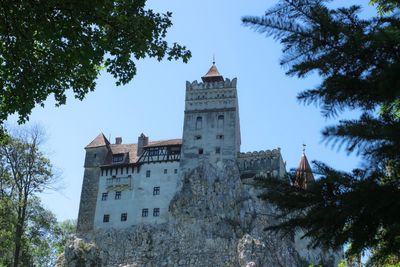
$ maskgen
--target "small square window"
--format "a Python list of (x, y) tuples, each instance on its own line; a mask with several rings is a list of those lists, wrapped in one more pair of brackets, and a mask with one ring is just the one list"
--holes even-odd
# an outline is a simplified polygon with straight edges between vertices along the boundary
[(142, 217), (148, 217), (148, 210), (149, 209), (146, 208), (142, 209)]
[(102, 201), (106, 201), (108, 197), (108, 193), (102, 193)]
[(177, 174), (178, 173), (178, 169), (174, 169), (174, 174)]
[(216, 138), (217, 139), (221, 140), (224, 139), (224, 135), (220, 134), (221, 135), (217, 135)]
[(203, 154), (203, 149), (201, 147), (198, 151), (199, 156), (200, 155)]
[(160, 187), (154, 187), (153, 190), (153, 195), (160, 195)]
[(195, 137), (195, 140), (199, 140), (203, 138), (202, 137), (201, 135), (195, 135), (194, 139)]
[(148, 170), (146, 172), (146, 177), (150, 177), (151, 172), (152, 171)]
[(218, 154), (220, 154), (220, 147), (216, 147), (215, 149), (215, 153)]
[(115, 194), (115, 199), (121, 199), (121, 191), (116, 191)]
[(121, 213), (121, 221), (127, 221), (127, 213)]
[(166, 169), (164, 169), (164, 174), (167, 174), (168, 170)]
[(109, 222), (110, 216), (109, 214), (104, 214), (103, 218), (103, 222), (105, 223)]
[(154, 208), (153, 211), (153, 215), (154, 217), (158, 217), (160, 214), (160, 209), (158, 208)]

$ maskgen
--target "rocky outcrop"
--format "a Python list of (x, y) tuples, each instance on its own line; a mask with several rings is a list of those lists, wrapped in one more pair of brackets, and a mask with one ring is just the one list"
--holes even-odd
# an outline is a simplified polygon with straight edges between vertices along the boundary
[(205, 164), (192, 171), (182, 179), (181, 189), (175, 196), (171, 202), (169, 208), (171, 217), (168, 222), (156, 225), (138, 225), (122, 230), (106, 230), (89, 232), (83, 239), (76, 237), (66, 246), (65, 253), (59, 260), (57, 267), (66, 266), (70, 267), (81, 266), (123, 266), (127, 267), (140, 266), (271, 266), (302, 266), (302, 260), (296, 250), (293, 237), (284, 237), (264, 231), (265, 227), (274, 223), (274, 208), (257, 198), (258, 192), (254, 186), (244, 184), (240, 181), (239, 172), (236, 165), (232, 163), (220, 168)]

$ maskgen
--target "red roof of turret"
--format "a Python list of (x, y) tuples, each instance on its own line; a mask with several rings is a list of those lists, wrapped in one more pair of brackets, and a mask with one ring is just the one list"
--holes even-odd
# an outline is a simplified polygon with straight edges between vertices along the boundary
[(203, 82), (217, 82), (222, 81), (224, 80), (222, 75), (219, 72), (214, 62), (213, 63), (213, 64), (206, 74), (202, 77)]
[(306, 189), (309, 183), (313, 182), (315, 180), (309, 163), (306, 156), (304, 152), (303, 151), (300, 161), (299, 165), (296, 171), (295, 177), (293, 183), (294, 186)]
[(104, 146), (110, 145), (110, 143), (104, 135), (103, 133), (100, 133), (92, 142), (88, 144), (85, 148), (92, 148)]

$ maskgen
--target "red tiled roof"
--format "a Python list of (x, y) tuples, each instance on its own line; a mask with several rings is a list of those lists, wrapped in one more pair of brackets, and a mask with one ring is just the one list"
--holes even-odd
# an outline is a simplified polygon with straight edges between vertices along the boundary
[[(137, 163), (138, 159), (139, 161), (139, 156), (137, 156), (137, 144), (109, 144), (108, 146), (110, 150), (110, 151), (104, 162), (103, 167), (110, 166), (114, 166), (120, 164), (132, 164)], [(181, 145), (182, 143), (182, 139), (170, 139), (168, 140), (152, 141), (146, 146), (144, 147), (153, 147), (164, 146)], [(117, 155), (115, 154), (126, 154), (128, 157), (122, 162), (116, 163), (118, 164), (113, 164), (112, 161), (113, 155)]]
[(156, 141), (148, 142), (150, 143), (146, 146), (144, 147), (151, 147), (166, 146), (177, 145), (181, 145), (182, 143), (182, 139), (169, 139), (171, 140), (166, 140)]
[(103, 133), (100, 133), (97, 137), (86, 146), (85, 149), (88, 148), (93, 148), (97, 147), (106, 146), (110, 144), (110, 143), (104, 135)]
[(294, 180), (294, 186), (306, 189), (309, 183), (313, 182), (315, 180), (309, 163), (305, 154), (306, 153), (303, 153), (300, 160), (298, 168), (297, 168)]
[(223, 81), (223, 77), (219, 72), (215, 64), (213, 64), (206, 74), (202, 77), (203, 82), (214, 82)]

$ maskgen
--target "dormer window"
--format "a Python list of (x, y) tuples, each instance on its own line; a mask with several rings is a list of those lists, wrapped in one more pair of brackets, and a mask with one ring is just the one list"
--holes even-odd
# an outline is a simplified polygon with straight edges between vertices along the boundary
[(113, 154), (112, 162), (114, 163), (118, 163), (123, 161), (124, 159), (124, 154), (115, 154), (114, 156)]

